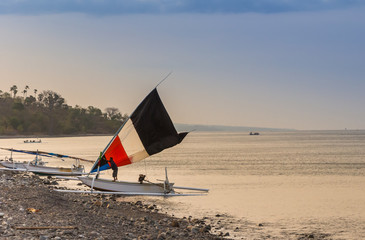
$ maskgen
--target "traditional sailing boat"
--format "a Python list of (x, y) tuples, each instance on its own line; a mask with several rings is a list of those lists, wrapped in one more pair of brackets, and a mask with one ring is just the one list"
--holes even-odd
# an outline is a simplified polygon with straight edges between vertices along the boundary
[[(73, 176), (79, 176), (85, 174), (84, 167), (80, 163), (80, 161), (91, 161), (76, 157), (60, 154), (48, 152), (40, 151), (19, 150), (10, 148), (0, 148), (1, 149), (11, 151), (11, 156), (8, 160), (4, 161), (0, 161), (0, 164), (7, 168), (1, 168), (0, 170), (19, 171), (31, 172), (43, 175), (52, 175)], [(45, 166), (45, 164), (40, 157), (54, 157), (59, 158), (63, 160), (63, 158), (69, 158), (74, 159), (77, 163), (70, 168), (60, 167), (55, 167)], [(13, 152), (23, 153), (33, 155), (35, 155), (35, 159), (26, 163), (15, 162), (12, 157)]]
[[(108, 194), (131, 195), (173, 196), (197, 195), (195, 194), (177, 194), (174, 189), (182, 189), (203, 192), (208, 192), (208, 189), (193, 188), (185, 187), (177, 187), (170, 183), (167, 176), (167, 171), (165, 168), (165, 173), (166, 177), (164, 183), (152, 183), (144, 180), (144, 175), (140, 176), (139, 182), (114, 181), (97, 178), (100, 171), (106, 170), (111, 168), (111, 164), (106, 160), (112, 158), (118, 167), (138, 162), (152, 155), (174, 146), (180, 143), (189, 132), (177, 133), (175, 128), (160, 98), (156, 87), (148, 95), (139, 105), (127, 120), (122, 125), (113, 137), (93, 166), (90, 173), (98, 173), (94, 177), (82, 176), (76, 177), (86, 185), (92, 188), (90, 191), (67, 190), (58, 190), (56, 191), (69, 192), (100, 193)], [(94, 191), (95, 188), (102, 191)]]

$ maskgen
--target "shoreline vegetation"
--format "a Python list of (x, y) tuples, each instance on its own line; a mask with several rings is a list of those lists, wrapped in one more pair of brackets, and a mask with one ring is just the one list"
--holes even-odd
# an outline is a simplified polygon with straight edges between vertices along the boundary
[[(117, 107), (108, 107), (103, 111), (96, 107), (92, 106), (85, 108), (78, 105), (73, 107), (68, 105), (65, 99), (58, 93), (51, 90), (45, 90), (39, 93), (37, 89), (33, 89), (32, 94), (29, 86), (25, 86), (25, 90), (21, 91), (22, 96), (18, 95), (19, 90), (17, 86), (13, 85), (8, 92), (0, 90), (0, 138), (23, 137), (30, 137), (34, 138), (47, 137), (64, 137), (113, 135), (115, 132), (128, 117), (128, 114), (122, 114)], [(286, 129), (238, 126), (205, 125), (197, 124), (187, 124), (175, 123), (175, 128), (179, 131), (221, 132), (235, 132), (268, 131), (272, 132), (295, 131), (294, 129)]]
[(34, 94), (28, 96), (29, 86), (26, 86), (22, 92), (24, 96), (17, 96), (18, 90), (17, 86), (13, 85), (10, 89), (11, 93), (0, 90), (0, 135), (9, 137), (10, 136), (58, 136), (73, 135), (77, 136), (84, 135), (104, 135), (113, 134), (128, 117), (127, 113), (123, 115), (116, 107), (107, 107), (104, 112), (94, 106), (90, 106), (83, 108), (77, 105), (74, 107), (67, 105), (66, 100), (59, 94), (50, 90), (46, 90), (39, 93), (37, 89), (34, 89)]
[(0, 236), (5, 239), (96, 239), (100, 240), (105, 239), (162, 239), (218, 239), (229, 238), (229, 234), (221, 232), (217, 235), (211, 234), (212, 228), (207, 218), (195, 219), (191, 217), (178, 218), (162, 213), (158, 206), (145, 204), (141, 201), (135, 201), (131, 200), (119, 201), (118, 197), (107, 195), (96, 195), (53, 192), (52, 188), (58, 188), (58, 180), (27, 173), (20, 173), (0, 171), (0, 219), (2, 223), (0, 227)]

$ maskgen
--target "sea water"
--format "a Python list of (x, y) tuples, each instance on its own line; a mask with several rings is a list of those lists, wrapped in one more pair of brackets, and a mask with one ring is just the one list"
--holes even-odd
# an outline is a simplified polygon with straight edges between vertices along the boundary
[[(135, 201), (140, 200), (158, 205), (162, 212), (179, 217), (209, 218), (213, 233), (229, 232), (231, 238), (241, 239), (297, 239), (301, 236), (319, 235), (328, 236), (333, 239), (365, 239), (365, 131), (347, 131), (304, 131), (282, 132), (263, 132), (259, 135), (252, 136), (247, 133), (210, 133), (194, 132), (189, 134), (180, 145), (157, 154), (142, 162), (120, 168), (118, 179), (136, 181), (139, 173), (146, 174), (148, 179), (152, 181), (165, 178), (165, 167), (167, 167), (169, 180), (179, 186), (210, 188), (208, 196), (167, 198), (145, 197), (129, 197), (124, 199)], [(24, 143), (22, 138), (0, 139), (0, 147), (20, 149), (50, 151), (95, 160), (110, 140), (111, 136), (43, 138), (41, 143)], [(44, 159), (51, 166), (70, 166), (73, 162), (69, 160)], [(20, 161), (31, 160), (30, 156), (13, 153), (13, 158)], [(0, 159), (11, 155), (7, 152), (1, 151)], [(111, 178), (111, 173), (106, 170), (102, 177)], [(91, 164), (85, 163), (86, 170), (91, 169)], [(70, 183), (70, 187), (76, 187), (75, 183)]]

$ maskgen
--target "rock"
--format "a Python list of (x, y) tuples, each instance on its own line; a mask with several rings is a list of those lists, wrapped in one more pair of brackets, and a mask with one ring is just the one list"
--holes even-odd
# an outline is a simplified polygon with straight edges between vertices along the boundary
[(93, 231), (89, 234), (91, 236), (89, 237), (94, 237), (95, 238), (101, 234), (97, 233), (99, 232)]
[(180, 226), (178, 221), (177, 220), (173, 220), (171, 223), (171, 226), (174, 227), (179, 227)]
[(261, 223), (258, 224), (259, 227), (263, 227), (263, 224)]
[(1, 212), (0, 213), (0, 218), (4, 217), (5, 214)]
[(127, 233), (126, 236), (132, 239), (136, 238), (135, 237), (135, 235), (131, 233)]
[(101, 207), (103, 204), (103, 202), (99, 200), (97, 200), (97, 202), (96, 200), (94, 204), (99, 207)]
[(52, 183), (50, 181), (45, 179), (43, 182), (44, 184), (49, 185)]
[(211, 226), (209, 225), (205, 226), (203, 226), (200, 230), (200, 232), (205, 233), (205, 232), (209, 232), (211, 230)]
[(74, 235), (74, 232), (71, 230), (66, 230), (62, 232), (62, 235)]
[(199, 233), (200, 232), (200, 228), (197, 226), (193, 227), (192, 226), (191, 232), (195, 234)]
[(226, 232), (224, 235), (225, 237), (230, 236), (229, 232)]
[(50, 239), (49, 236), (45, 235), (41, 235), (39, 238), (39, 240), (46, 240)]
[(157, 236), (157, 240), (165, 240), (166, 238), (166, 233), (163, 232), (161, 233)]

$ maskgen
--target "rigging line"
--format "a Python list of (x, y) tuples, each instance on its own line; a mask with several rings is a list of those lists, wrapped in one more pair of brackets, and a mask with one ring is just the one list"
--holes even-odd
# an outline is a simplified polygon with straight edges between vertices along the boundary
[(172, 71), (168, 73), (165, 78), (164, 78), (157, 84), (155, 88), (156, 88), (164, 81), (172, 74)]

